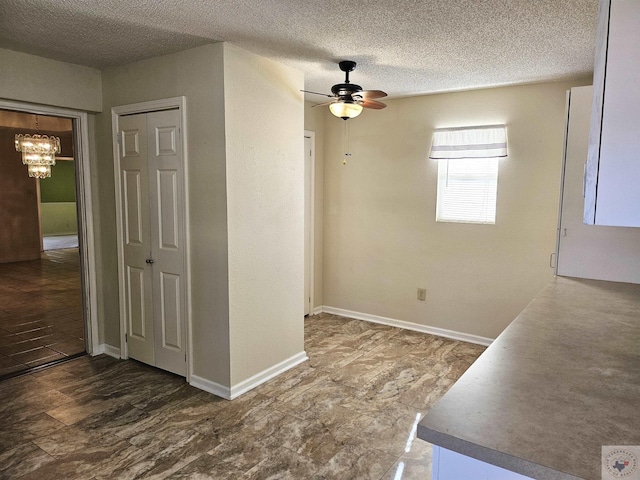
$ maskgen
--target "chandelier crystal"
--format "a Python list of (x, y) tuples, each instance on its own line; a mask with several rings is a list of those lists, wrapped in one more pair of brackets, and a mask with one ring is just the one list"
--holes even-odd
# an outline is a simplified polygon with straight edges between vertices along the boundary
[[(28, 166), (28, 171), (29, 177), (40, 178), (51, 177), (51, 166), (55, 166), (55, 154), (61, 152), (60, 139), (59, 137), (43, 135), (37, 134), (16, 134), (15, 139), (15, 147), (17, 151), (22, 153), (22, 163)], [(38, 119), (36, 115), (36, 131), (38, 131)]]
[(28, 166), (28, 173), (29, 177), (43, 179), (51, 176), (51, 166), (47, 165), (37, 165), (33, 164)]

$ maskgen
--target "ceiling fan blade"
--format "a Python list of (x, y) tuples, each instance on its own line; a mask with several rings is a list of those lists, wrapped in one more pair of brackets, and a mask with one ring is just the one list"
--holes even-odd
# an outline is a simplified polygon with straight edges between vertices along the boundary
[(386, 93), (380, 90), (366, 90), (364, 91), (356, 92), (351, 95), (360, 97), (364, 100), (366, 100), (386, 97), (387, 95)]
[(336, 102), (334, 101), (336, 100), (333, 100), (319, 104), (312, 105), (312, 108), (317, 107), (325, 106), (329, 105)]
[(376, 109), (384, 109), (387, 105), (381, 102), (375, 100), (371, 100), (365, 99), (361, 101), (356, 102), (361, 105), (365, 108)]
[(315, 92), (311, 91), (301, 90), (301, 92), (318, 95), (329, 97), (334, 97), (334, 95), (330, 95), (328, 94)]

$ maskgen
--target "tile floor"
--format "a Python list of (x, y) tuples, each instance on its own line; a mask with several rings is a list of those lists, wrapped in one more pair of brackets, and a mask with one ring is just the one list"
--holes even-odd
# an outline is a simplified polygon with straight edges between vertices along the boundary
[(305, 347), (310, 360), (230, 402), (189, 386), (184, 379), (130, 360), (117, 360), (106, 356), (82, 357), (41, 371), (0, 382), (0, 479), (77, 479), (90, 480), (155, 478), (188, 479), (380, 479), (391, 480), (430, 479), (431, 446), (415, 437), (415, 424), (482, 352), (484, 347), (414, 332), (321, 313), (305, 320)]
[(79, 244), (77, 233), (76, 235), (65, 235), (47, 236), (43, 237), (43, 247), (44, 251), (65, 249), (74, 248), (78, 248)]
[(78, 248), (47, 251), (40, 260), (0, 264), (0, 378), (12, 375), (28, 369), (84, 352), (84, 342), (81, 295), (79, 257)]

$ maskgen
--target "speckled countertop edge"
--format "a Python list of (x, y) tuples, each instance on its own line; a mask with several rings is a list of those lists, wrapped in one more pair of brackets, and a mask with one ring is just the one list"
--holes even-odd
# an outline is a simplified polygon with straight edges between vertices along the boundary
[(540, 480), (600, 479), (600, 450), (602, 445), (640, 445), (640, 418), (635, 414), (640, 408), (640, 285), (557, 277), (508, 327), (421, 421), (418, 427), (418, 438), (473, 458)]

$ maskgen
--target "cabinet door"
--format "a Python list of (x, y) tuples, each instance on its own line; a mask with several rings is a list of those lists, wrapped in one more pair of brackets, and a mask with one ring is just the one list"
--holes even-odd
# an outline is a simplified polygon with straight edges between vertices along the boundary
[(558, 243), (557, 274), (563, 276), (633, 283), (640, 283), (640, 229), (605, 226), (584, 225), (582, 220), (583, 202), (583, 169), (587, 151), (592, 92), (592, 87), (571, 88), (561, 197), (561, 205)]
[(434, 445), (433, 450), (432, 480), (461, 480), (465, 479), (482, 480), (532, 480), (531, 478), (481, 461)]
[(595, 89), (589, 159), (587, 169), (587, 193), (585, 203), (585, 223), (616, 226), (640, 226), (640, 120), (640, 56), (637, 52), (640, 44), (640, 2), (636, 0), (601, 0), (598, 38), (598, 51), (594, 76)]

